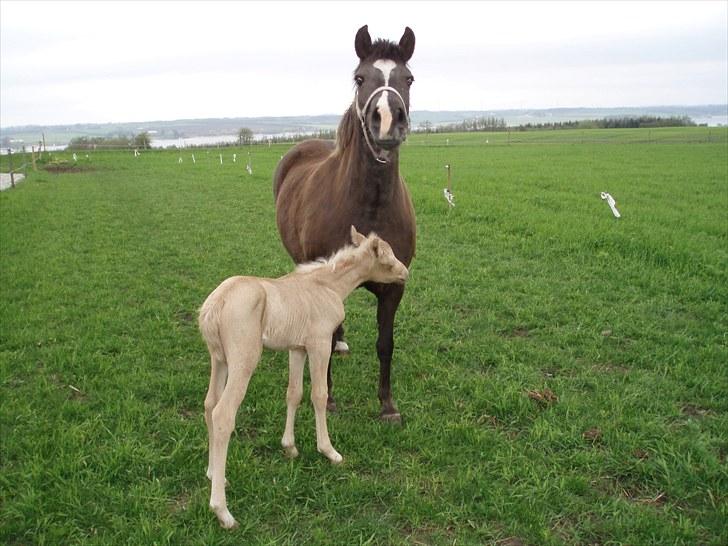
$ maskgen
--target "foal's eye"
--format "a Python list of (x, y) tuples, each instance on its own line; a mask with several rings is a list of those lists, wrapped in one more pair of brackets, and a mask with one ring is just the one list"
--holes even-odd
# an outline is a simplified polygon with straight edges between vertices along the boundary
[(361, 76), (355, 76), (354, 80), (357, 87), (361, 87), (364, 81), (364, 78)]
[(414, 77), (410, 76), (406, 79), (407, 86), (411, 86), (414, 81)]

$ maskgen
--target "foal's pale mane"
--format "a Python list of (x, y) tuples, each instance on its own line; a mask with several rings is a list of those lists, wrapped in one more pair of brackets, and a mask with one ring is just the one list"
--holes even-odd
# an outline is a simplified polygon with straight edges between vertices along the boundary
[[(299, 273), (306, 273), (321, 269), (328, 266), (332, 267), (332, 270), (335, 270), (338, 263), (344, 262), (349, 258), (353, 256), (359, 247), (352, 245), (346, 245), (327, 258), (320, 258), (316, 260), (297, 265), (294, 272)], [(366, 241), (362, 242), (362, 245), (367, 244), (368, 241), (377, 236), (376, 234), (372, 232), (368, 236)]]
[(345, 260), (355, 253), (357, 247), (352, 245), (348, 245), (343, 247), (326, 259), (322, 258), (309, 262), (304, 263), (297, 265), (294, 271), (297, 273), (306, 273), (321, 269), (330, 266), (335, 270), (337, 263)]

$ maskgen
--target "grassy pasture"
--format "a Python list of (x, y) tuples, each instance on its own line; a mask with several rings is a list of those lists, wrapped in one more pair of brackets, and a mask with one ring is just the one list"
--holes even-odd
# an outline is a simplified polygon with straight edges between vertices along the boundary
[[(312, 409), (306, 397), (296, 420), (299, 460), (285, 460), (279, 445), (285, 419), (286, 354), (265, 352), (239, 414), (228, 457), (228, 504), (242, 527), (224, 532), (208, 509), (207, 450), (202, 408), (209, 372), (206, 352), (196, 328), (196, 309), (221, 279), (234, 274), (282, 275), (292, 266), (277, 237), (271, 188), (272, 170), (288, 146), (252, 147), (253, 176), (245, 172), (246, 149), (217, 150), (186, 152), (158, 151), (142, 154), (102, 152), (80, 155), (78, 173), (33, 173), (15, 189), (0, 193), (0, 543), (9, 544), (707, 544), (728, 544), (728, 130), (686, 127), (682, 129), (565, 131), (465, 135), (414, 135), (402, 151), (401, 166), (414, 198), (418, 224), (418, 251), (396, 325), (393, 391), (405, 421), (401, 428), (377, 421), (374, 298), (360, 290), (347, 304), (347, 337), (354, 354), (335, 361), (335, 390), (340, 410), (328, 419), (332, 442), (346, 459), (335, 468), (316, 452)], [(446, 162), (452, 164), (456, 208), (448, 212), (443, 195)], [(610, 191), (624, 217), (617, 221), (598, 194)]]

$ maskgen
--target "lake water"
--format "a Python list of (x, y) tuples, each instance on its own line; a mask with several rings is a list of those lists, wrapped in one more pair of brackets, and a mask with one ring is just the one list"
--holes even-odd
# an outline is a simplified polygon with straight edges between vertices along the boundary
[[(173, 147), (184, 148), (192, 146), (214, 146), (218, 144), (229, 144), (238, 142), (238, 134), (231, 134), (229, 135), (201, 136), (172, 139), (158, 139), (152, 138), (151, 145), (154, 148), (169, 148)], [(264, 142), (271, 138), (292, 138), (295, 136), (313, 134), (311, 133), (278, 133), (274, 134), (254, 134), (253, 139), (257, 142)]]

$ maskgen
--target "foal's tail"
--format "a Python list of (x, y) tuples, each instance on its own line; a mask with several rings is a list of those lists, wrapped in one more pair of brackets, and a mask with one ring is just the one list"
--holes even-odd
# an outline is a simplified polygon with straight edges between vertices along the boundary
[(203, 304), (199, 313), (198, 322), (201, 334), (207, 345), (212, 358), (219, 361), (225, 361), (225, 355), (219, 329), (221, 314), (225, 301), (223, 296), (224, 292), (223, 288), (226, 282), (224, 282), (210, 294)]

